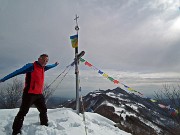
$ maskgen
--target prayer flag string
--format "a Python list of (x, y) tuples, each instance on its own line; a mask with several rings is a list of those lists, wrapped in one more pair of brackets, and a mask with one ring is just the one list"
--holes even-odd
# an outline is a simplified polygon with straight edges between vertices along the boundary
[[(123, 83), (122, 83), (119, 81), (110, 76), (106, 73), (105, 73), (101, 70), (100, 70), (94, 66), (89, 62), (82, 58), (80, 58), (80, 62), (89, 67), (97, 71), (97, 73), (98, 73), (105, 78), (106, 78), (115, 84), (120, 84), (130, 92), (132, 92), (136, 93), (145, 98), (154, 103), (157, 103), (158, 101), (147, 97), (143, 94), (140, 92), (139, 92), (128, 86)], [(168, 109), (171, 115), (175, 116), (180, 113), (179, 112), (178, 110), (171, 107), (169, 106), (171, 105), (166, 106), (162, 104), (158, 104), (159, 107), (164, 109)]]

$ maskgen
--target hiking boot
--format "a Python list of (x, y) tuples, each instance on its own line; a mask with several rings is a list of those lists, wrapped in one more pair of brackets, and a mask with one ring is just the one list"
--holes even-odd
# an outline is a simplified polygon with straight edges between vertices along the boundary
[(21, 131), (13, 131), (12, 135), (21, 135)]
[(19, 132), (21, 135), (21, 130), (23, 123), (24, 118), (22, 117), (18, 117), (16, 116), (14, 120), (13, 125), (12, 127), (13, 131), (12, 135), (17, 135)]
[(48, 126), (48, 123), (41, 123), (42, 126)]
[(40, 113), (39, 118), (40, 116), (40, 125), (48, 126), (48, 122), (47, 113)]

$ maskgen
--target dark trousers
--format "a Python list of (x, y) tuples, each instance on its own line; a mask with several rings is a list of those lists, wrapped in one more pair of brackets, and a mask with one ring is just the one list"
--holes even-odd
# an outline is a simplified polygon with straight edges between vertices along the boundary
[(19, 112), (17, 114), (14, 120), (13, 126), (12, 127), (13, 131), (17, 132), (21, 130), (23, 124), (24, 118), (28, 112), (30, 107), (34, 104), (40, 113), (40, 115), (39, 113), (41, 125), (45, 125), (48, 126), (47, 109), (45, 102), (45, 99), (43, 95), (41, 94), (30, 94), (24, 93), (22, 97), (22, 101)]

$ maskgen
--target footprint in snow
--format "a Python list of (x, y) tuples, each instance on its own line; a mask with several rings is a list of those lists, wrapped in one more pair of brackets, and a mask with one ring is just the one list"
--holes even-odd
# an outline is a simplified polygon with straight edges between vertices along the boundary
[(62, 127), (58, 122), (57, 127), (57, 129), (60, 130), (64, 130), (66, 128)]
[(79, 127), (81, 124), (75, 122), (73, 123), (72, 123), (68, 126), (73, 127)]
[(56, 121), (57, 123), (61, 122), (65, 122), (68, 121), (68, 118), (60, 118), (62, 119), (57, 119)]

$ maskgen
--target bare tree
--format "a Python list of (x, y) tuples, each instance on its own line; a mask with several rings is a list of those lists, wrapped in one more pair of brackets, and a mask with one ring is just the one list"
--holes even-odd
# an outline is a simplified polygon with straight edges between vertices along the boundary
[[(19, 107), (18, 105), (19, 105), (23, 91), (23, 81), (21, 80), (16, 79), (18, 78), (14, 78), (12, 83), (9, 83), (1, 88), (0, 91), (0, 104), (1, 108), (8, 109)], [(48, 84), (45, 84), (43, 94), (45, 98), (46, 104), (48, 100), (51, 96), (52, 96), (55, 90), (55, 89), (48, 86)]]
[(11, 109), (9, 108), (14, 108), (18, 107), (18, 104), (21, 98), (23, 90), (23, 84), (22, 80), (17, 80), (19, 79), (15, 78), (12, 83), (8, 83), (6, 87), (5, 85), (0, 91), (0, 103), (2, 107), (2, 108)]
[(174, 116), (171, 117), (179, 124), (180, 124), (180, 85), (175, 86), (173, 85), (171, 86), (166, 84), (164, 85), (163, 86), (162, 90), (158, 91), (160, 92), (155, 92), (155, 97), (158, 101), (166, 104), (167, 105), (171, 105), (171, 107), (176, 109), (179, 112), (178, 115)]

